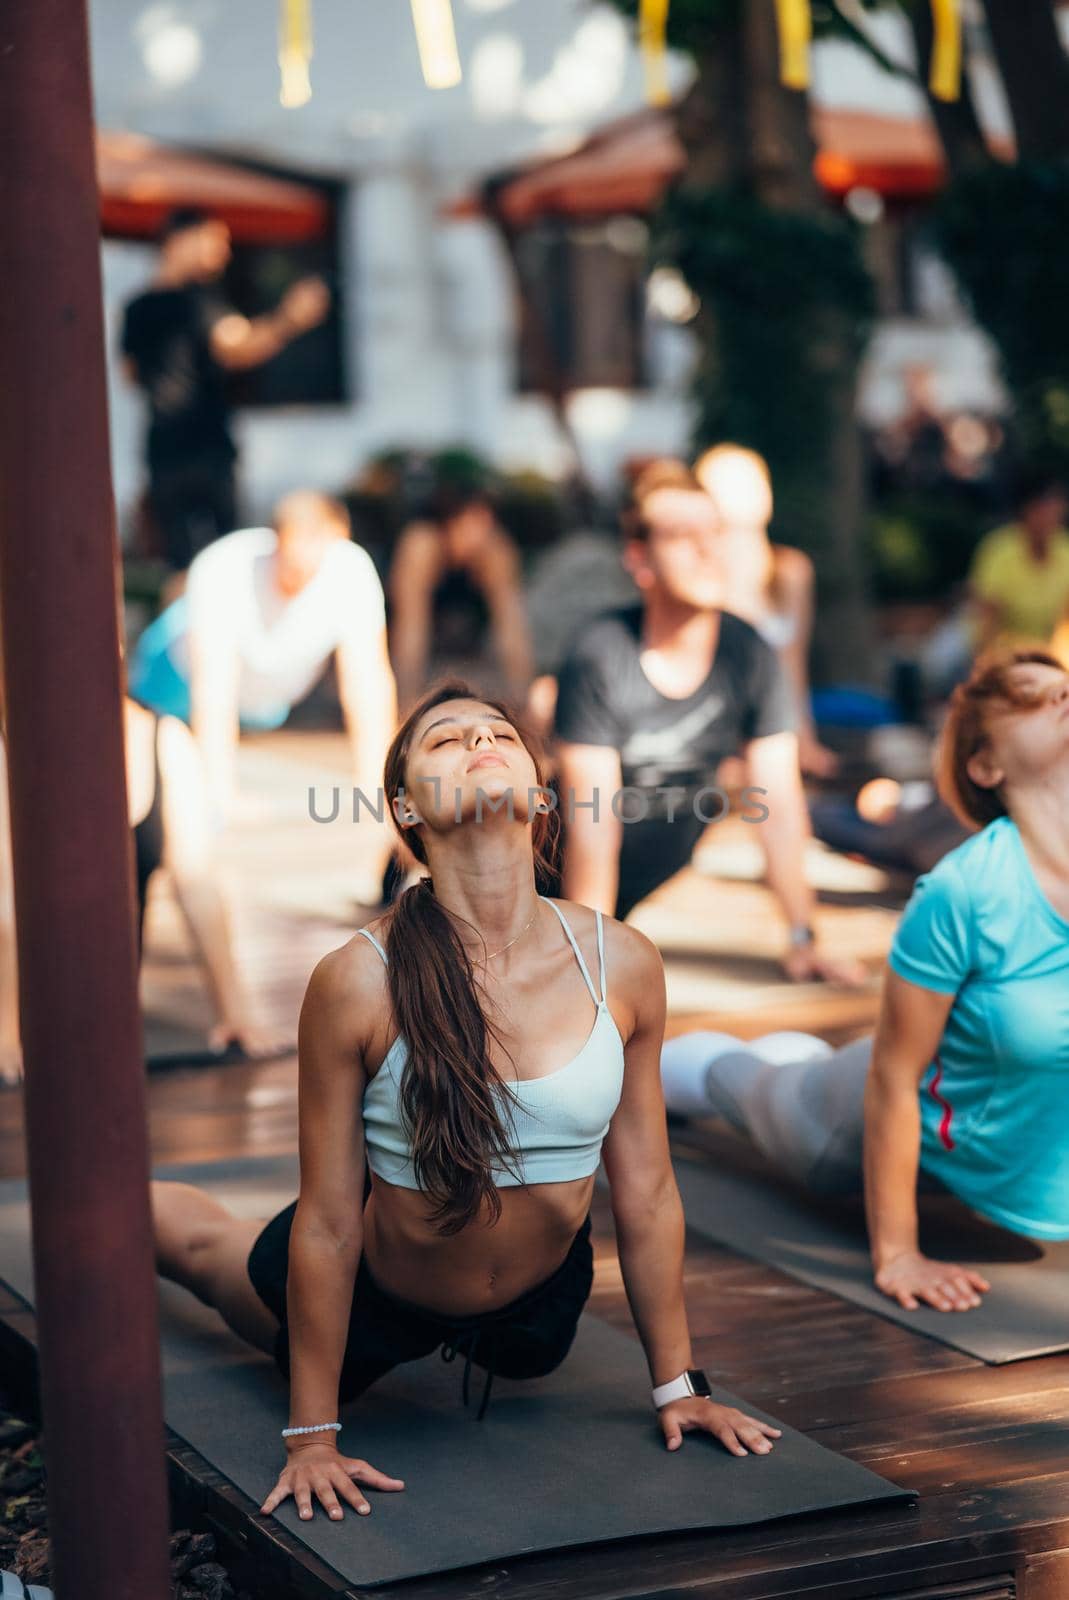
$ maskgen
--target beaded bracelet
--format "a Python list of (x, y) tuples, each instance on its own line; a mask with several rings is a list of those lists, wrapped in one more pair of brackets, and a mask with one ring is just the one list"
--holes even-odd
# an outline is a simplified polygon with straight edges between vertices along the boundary
[(311, 1433), (319, 1431), (340, 1431), (342, 1427), (340, 1421), (316, 1425), (285, 1428), (281, 1430), (282, 1437)]

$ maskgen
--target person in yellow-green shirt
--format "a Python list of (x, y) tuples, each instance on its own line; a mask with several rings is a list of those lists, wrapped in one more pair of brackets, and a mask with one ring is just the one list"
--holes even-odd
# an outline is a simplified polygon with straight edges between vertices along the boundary
[(1048, 641), (1069, 615), (1069, 533), (1065, 526), (1069, 500), (1064, 482), (1049, 473), (1033, 473), (1021, 478), (1016, 496), (1017, 520), (985, 535), (975, 552), (969, 576), (971, 596), (978, 620), (978, 650), (994, 644)]

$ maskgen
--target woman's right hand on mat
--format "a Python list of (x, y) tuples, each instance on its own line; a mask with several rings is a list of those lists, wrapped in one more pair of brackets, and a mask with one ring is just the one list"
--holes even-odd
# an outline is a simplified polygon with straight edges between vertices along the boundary
[(766, 1454), (773, 1448), (772, 1440), (781, 1437), (781, 1430), (733, 1408), (702, 1397), (696, 1396), (668, 1403), (659, 1409), (658, 1415), (668, 1450), (676, 1450), (681, 1446), (684, 1434), (695, 1431), (711, 1434), (734, 1456), (744, 1456), (750, 1453)]
[(875, 1271), (875, 1284), (886, 1295), (908, 1310), (919, 1309), (922, 1302), (940, 1311), (964, 1311), (981, 1305), (981, 1295), (990, 1289), (989, 1283), (978, 1273), (970, 1269), (928, 1258), (918, 1251), (905, 1251)]
[(397, 1492), (404, 1489), (404, 1481), (387, 1476), (364, 1460), (342, 1455), (333, 1445), (317, 1443), (292, 1447), (288, 1451), (289, 1458), (275, 1486), (261, 1507), (262, 1514), (269, 1514), (292, 1494), (300, 1517), (308, 1520), (313, 1514), (313, 1499), (317, 1499), (333, 1520), (342, 1520), (343, 1513), (339, 1497), (362, 1515), (370, 1514), (371, 1507), (358, 1485), (363, 1484), (378, 1490)]

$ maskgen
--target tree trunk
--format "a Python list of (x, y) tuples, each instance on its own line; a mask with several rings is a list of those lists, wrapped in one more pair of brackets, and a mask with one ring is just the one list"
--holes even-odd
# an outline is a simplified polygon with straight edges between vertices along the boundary
[(809, 98), (805, 91), (786, 88), (780, 80), (780, 43), (774, 0), (752, 0), (743, 10), (741, 27), (747, 100), (748, 169), (753, 192), (769, 207), (800, 212), (822, 209), (824, 201), (814, 170), (816, 147), (810, 127)]
[(1019, 159), (1059, 159), (1069, 154), (1069, 63), (1056, 22), (1052, 0), (982, 0), (1015, 127)]
[(729, 188), (741, 181), (747, 172), (747, 124), (744, 59), (741, 30), (733, 24), (719, 30), (696, 60), (698, 75), (677, 111), (677, 132), (687, 154), (687, 166), (679, 184), (681, 191)]
[[(963, 75), (959, 99), (950, 103), (928, 94), (929, 110), (944, 153), (948, 175), (951, 180), (988, 163), (992, 158), (979, 122), (967, 77)], [(934, 28), (930, 5), (925, 1), (905, 6), (914, 41), (919, 76), (926, 85), (933, 42)]]
[[(861, 533), (864, 515), (864, 480), (861, 437), (857, 419), (857, 362), (851, 331), (830, 307), (819, 346), (811, 352), (815, 380), (825, 386), (833, 416), (828, 443), (828, 473), (817, 489), (822, 541), (808, 551), (817, 567), (818, 605), (814, 636), (814, 675), (824, 680), (863, 677), (872, 657)], [(769, 208), (819, 216), (827, 204), (814, 173), (816, 148), (810, 126), (808, 94), (781, 85), (779, 39), (774, 0), (752, 0), (744, 9), (742, 25), (745, 72), (750, 175), (754, 192)]]

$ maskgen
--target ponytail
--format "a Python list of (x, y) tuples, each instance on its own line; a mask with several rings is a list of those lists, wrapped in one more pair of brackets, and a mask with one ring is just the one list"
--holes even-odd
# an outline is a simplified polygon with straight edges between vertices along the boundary
[(428, 877), (401, 895), (388, 928), (389, 984), (398, 1033), (407, 1043), (407, 1059), (400, 1090), (401, 1113), (409, 1134), (416, 1182), (432, 1203), (440, 1233), (453, 1235), (480, 1215), (485, 1205), (491, 1222), (498, 1221), (502, 1204), (490, 1169), (511, 1166), (511, 1115), (501, 1093), (506, 1090), (490, 1060), (488, 1045), (492, 1031), (477, 1000), (472, 962), (450, 915), (439, 905)]

